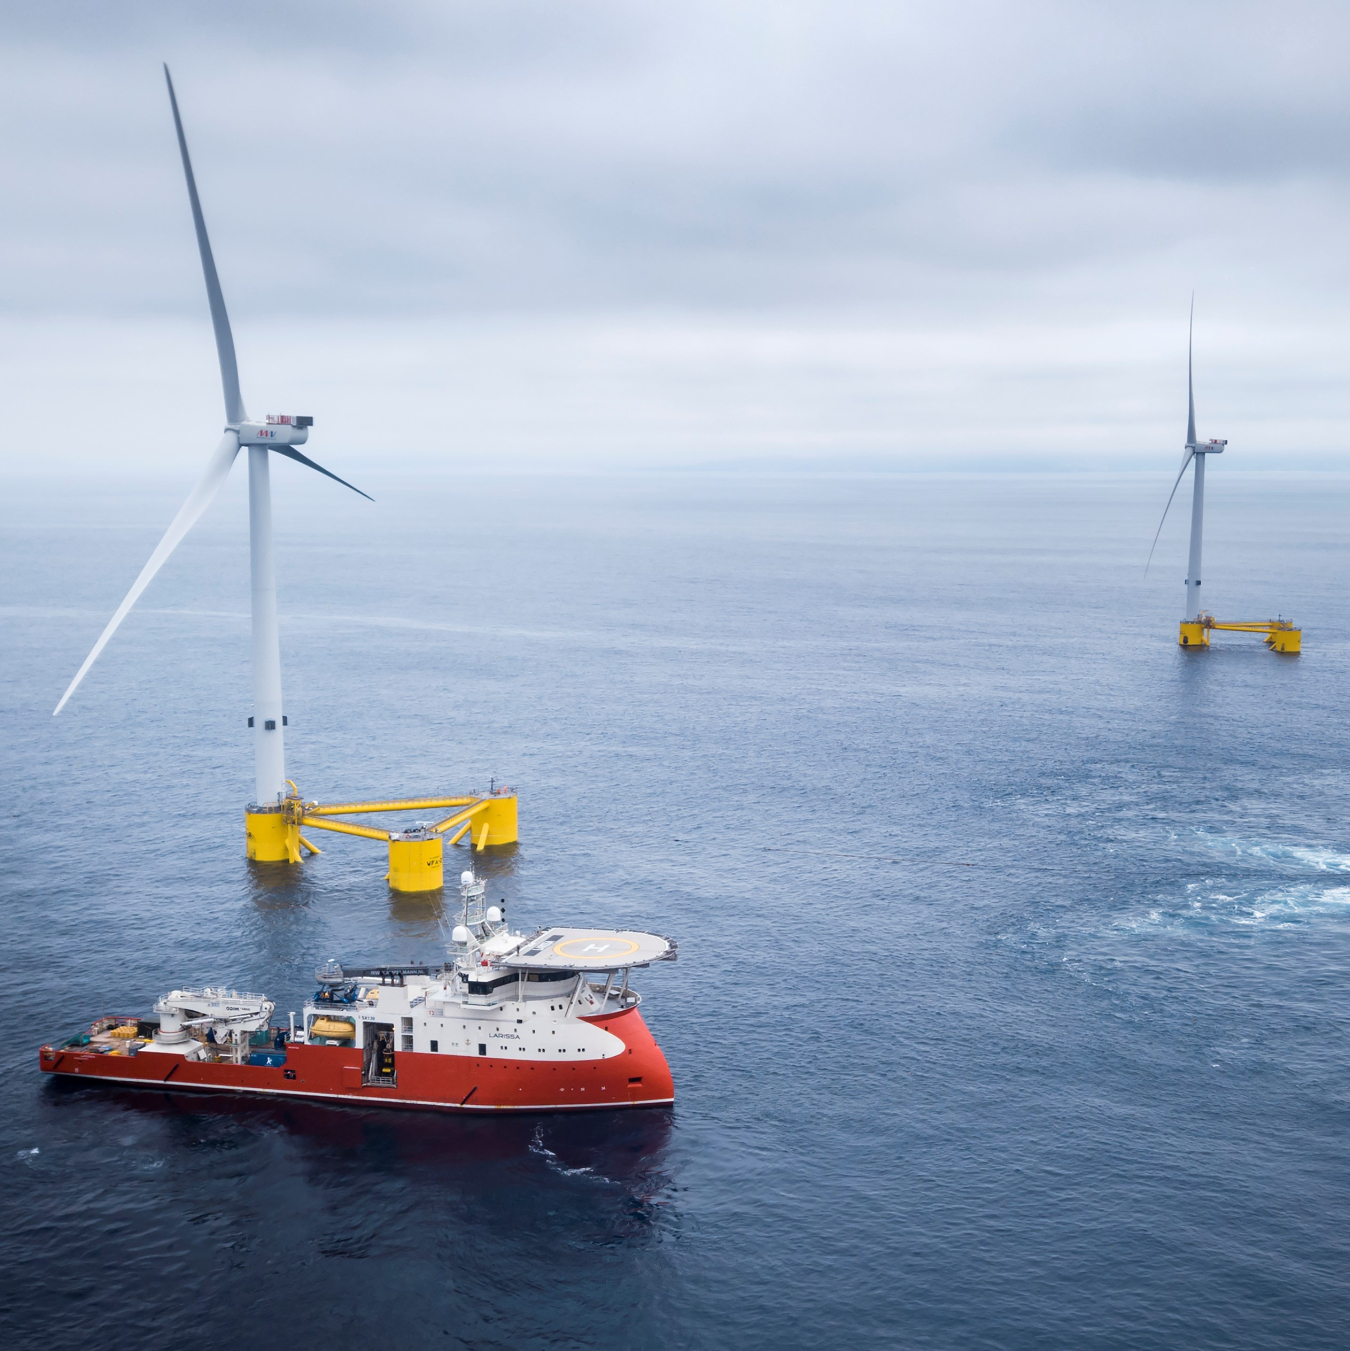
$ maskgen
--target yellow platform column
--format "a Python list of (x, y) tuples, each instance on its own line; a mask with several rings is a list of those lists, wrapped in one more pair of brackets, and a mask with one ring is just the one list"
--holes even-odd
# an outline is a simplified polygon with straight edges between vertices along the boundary
[(248, 860), (260, 862), (300, 862), (299, 826), (281, 806), (261, 808), (251, 804), (246, 810), (246, 851)]
[(1273, 651), (1278, 653), (1299, 654), (1301, 650), (1301, 630), (1297, 629), (1275, 630), (1271, 633), (1269, 641)]
[(408, 831), (391, 833), (389, 839), (389, 866), (388, 881), (391, 889), (402, 892), (422, 892), (441, 888), (443, 884), (443, 837), (428, 830), (415, 829)]
[(1179, 644), (1184, 647), (1209, 646), (1209, 630), (1201, 623), (1190, 621), (1182, 621), (1180, 625)]
[(484, 799), (487, 806), (473, 818), (472, 837), (477, 850), (488, 846), (518, 843), (518, 800), (515, 794), (505, 795), (492, 794)]

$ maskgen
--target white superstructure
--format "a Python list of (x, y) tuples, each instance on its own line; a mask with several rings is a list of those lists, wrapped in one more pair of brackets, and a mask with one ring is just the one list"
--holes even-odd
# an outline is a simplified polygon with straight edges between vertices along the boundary
[(550, 927), (529, 935), (511, 931), (497, 906), (485, 906), (485, 883), (466, 871), (461, 878), (461, 914), (450, 936), (450, 960), (439, 968), (419, 965), (354, 968), (332, 962), (315, 972), (321, 990), (306, 1004), (294, 1039), (303, 1044), (337, 1044), (363, 1048), (366, 1082), (380, 1082), (381, 1058), (405, 1052), (550, 1061), (600, 1060), (623, 1054), (627, 1044), (590, 1019), (636, 1006), (641, 999), (629, 986), (630, 970), (677, 956), (672, 940), (636, 931)]

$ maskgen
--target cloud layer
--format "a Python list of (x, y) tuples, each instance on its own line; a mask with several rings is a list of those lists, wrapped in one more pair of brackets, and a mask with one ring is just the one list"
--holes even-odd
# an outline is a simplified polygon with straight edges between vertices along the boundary
[[(158, 61), (172, 63), (253, 410), (304, 404), (320, 419), (316, 443), (375, 464), (686, 464), (735, 460), (944, 464), (1073, 456), (1170, 464), (1181, 440), (1186, 302), (1195, 286), (1202, 429), (1266, 459), (1344, 446), (1349, 12), (1337, 5), (996, 3), (568, 3), (161, 3), (0, 5), (7, 71), (3, 108), (0, 328), (12, 466), (194, 463), (210, 446), (220, 413), (205, 305)], [(189, 444), (144, 432), (158, 409)]]

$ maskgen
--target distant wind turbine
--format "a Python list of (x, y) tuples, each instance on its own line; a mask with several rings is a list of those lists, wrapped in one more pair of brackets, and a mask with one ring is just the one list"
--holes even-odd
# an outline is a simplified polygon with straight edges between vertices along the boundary
[(369, 497), (296, 449), (306, 442), (313, 417), (269, 416), (262, 422), (248, 420), (242, 399), (232, 334), (206, 228), (172, 81), (166, 64), (165, 74), (213, 322), (224, 395), (226, 422), (224, 434), (197, 483), (56, 706), (53, 716), (60, 713), (133, 605), (186, 534), (217, 496), (241, 447), (248, 447), (252, 632), (253, 718), (256, 805), (276, 804), (285, 797), (284, 734), (268, 452), (282, 454), (329, 477), (365, 497)]
[(1188, 339), (1188, 396), (1189, 404), (1187, 438), (1180, 470), (1169, 497), (1146, 563), (1147, 572), (1168, 511), (1187, 468), (1194, 461), (1195, 466), (1193, 488), (1188, 573), (1186, 581), (1186, 622), (1193, 623), (1198, 619), (1201, 611), (1200, 599), (1205, 460), (1207, 455), (1222, 453), (1227, 445), (1226, 439), (1211, 439), (1203, 444), (1197, 443), (1193, 381), (1193, 332), (1194, 292), (1191, 299), (1190, 328)]

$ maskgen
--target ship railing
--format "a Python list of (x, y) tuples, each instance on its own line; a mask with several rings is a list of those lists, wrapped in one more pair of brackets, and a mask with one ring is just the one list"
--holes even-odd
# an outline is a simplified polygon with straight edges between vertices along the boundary
[(180, 987), (171, 993), (197, 997), (212, 1000), (228, 1000), (270, 1002), (268, 996), (260, 993), (245, 992), (209, 987)]

